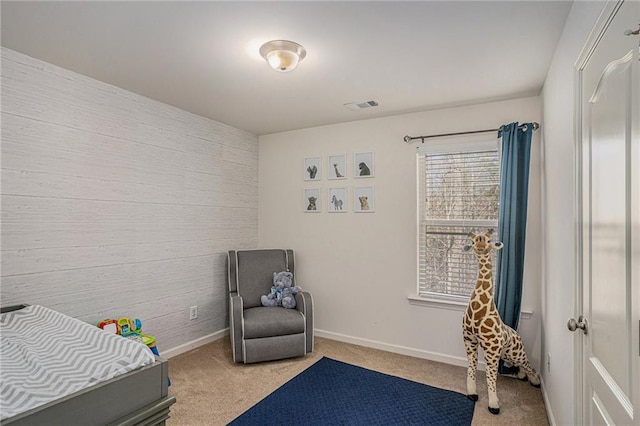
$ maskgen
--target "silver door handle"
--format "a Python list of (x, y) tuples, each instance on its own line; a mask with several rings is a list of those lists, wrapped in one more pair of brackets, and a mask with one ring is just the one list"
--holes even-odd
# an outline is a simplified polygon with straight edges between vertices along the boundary
[(577, 321), (573, 318), (570, 318), (567, 323), (567, 326), (569, 330), (573, 332), (577, 330), (577, 329), (581, 329), (585, 335), (588, 333), (588, 323), (587, 319), (580, 315)]

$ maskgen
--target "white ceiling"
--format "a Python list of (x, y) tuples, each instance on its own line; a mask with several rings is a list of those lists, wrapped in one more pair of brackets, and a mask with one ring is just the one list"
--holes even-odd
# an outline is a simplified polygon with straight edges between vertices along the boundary
[[(247, 2), (239, 1), (217, 2), (1, 2), (1, 42), (3, 46), (208, 118), (261, 135), (276, 132), (443, 107), (539, 94), (571, 4), (565, 1), (456, 1), (370, 2), (350, 1)], [(258, 53), (259, 45), (274, 38), (297, 41), (307, 49), (307, 58), (290, 74), (272, 71)], [(343, 107), (346, 102), (377, 100), (381, 106), (356, 112)]]

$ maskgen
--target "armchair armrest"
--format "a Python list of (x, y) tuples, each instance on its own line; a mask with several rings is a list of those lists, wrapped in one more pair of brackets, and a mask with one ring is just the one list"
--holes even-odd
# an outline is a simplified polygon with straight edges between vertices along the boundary
[(233, 358), (234, 362), (238, 363), (244, 361), (242, 346), (242, 339), (243, 303), (242, 297), (234, 292), (230, 294), (229, 313), (230, 323), (229, 325)]
[(302, 291), (295, 295), (296, 303), (296, 309), (302, 313), (305, 317), (306, 350), (307, 354), (313, 352), (314, 337), (313, 336), (314, 327), (313, 304), (311, 293)]

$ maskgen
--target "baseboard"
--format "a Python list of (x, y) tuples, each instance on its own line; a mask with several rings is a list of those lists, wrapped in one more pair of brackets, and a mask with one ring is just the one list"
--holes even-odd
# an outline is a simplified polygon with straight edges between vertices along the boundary
[(207, 335), (170, 349), (162, 351), (161, 356), (168, 359), (189, 351), (196, 348), (212, 342), (224, 337), (229, 334), (229, 329), (227, 328), (217, 332)]
[[(466, 357), (462, 357), (417, 349), (403, 346), (390, 344), (372, 340), (359, 338), (342, 334), (316, 329), (314, 331), (316, 336), (329, 339), (362, 346), (368, 347), (385, 351), (443, 363), (464, 367), (468, 367), (468, 362)], [(485, 371), (485, 363), (479, 360), (478, 365), (478, 370)]]
[[(408, 356), (464, 367), (468, 367), (468, 362), (466, 357), (461, 357), (397, 345), (331, 332), (323, 330), (315, 329), (314, 332), (315, 336), (343, 342), (356, 345), (377, 349)], [(229, 329), (227, 328), (202, 337), (170, 349), (162, 351), (161, 356), (168, 359), (217, 340), (226, 336), (229, 334)], [(479, 360), (478, 365), (478, 370), (484, 371), (486, 365), (483, 361)]]
[(546, 392), (546, 387), (542, 376), (540, 373), (541, 389), (545, 410), (546, 411), (550, 426), (556, 426), (556, 423), (553, 414), (548, 396)]

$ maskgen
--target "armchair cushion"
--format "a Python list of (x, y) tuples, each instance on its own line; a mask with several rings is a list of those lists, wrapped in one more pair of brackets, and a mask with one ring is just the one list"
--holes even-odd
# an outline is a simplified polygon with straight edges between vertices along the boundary
[(263, 294), (268, 294), (273, 284), (273, 273), (279, 272), (289, 269), (288, 260), (288, 253), (284, 250), (248, 250), (235, 252), (235, 257), (236, 269), (235, 273), (237, 292), (242, 296), (245, 309), (262, 306), (260, 298)]
[(251, 339), (305, 333), (305, 317), (300, 311), (293, 309), (287, 309), (279, 307), (256, 307), (244, 310), (244, 339)]

